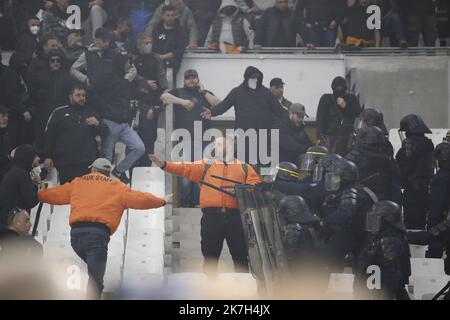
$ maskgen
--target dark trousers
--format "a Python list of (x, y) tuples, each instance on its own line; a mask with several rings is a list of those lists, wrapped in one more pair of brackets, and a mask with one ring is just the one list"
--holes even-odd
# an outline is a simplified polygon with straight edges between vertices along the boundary
[(401, 17), (395, 13), (390, 12), (382, 18), (382, 32), (383, 36), (388, 36), (390, 41), (390, 46), (395, 47), (393, 46), (398, 46), (400, 41), (405, 41), (406, 39), (404, 28)]
[(408, 41), (410, 46), (418, 46), (419, 38), (419, 34), (422, 33), (425, 45), (425, 46), (430, 47), (434, 47), (437, 36), (437, 24), (435, 16), (427, 16), (409, 16), (407, 19)]
[(342, 136), (320, 135), (320, 145), (327, 147), (327, 149), (331, 152), (338, 154), (342, 156), (345, 156), (348, 152), (349, 135)]
[(317, 47), (334, 47), (336, 40), (336, 30), (327, 28), (305, 27), (304, 32), (305, 40), (305, 44), (312, 44)]
[(430, 201), (429, 188), (429, 183), (423, 182), (411, 184), (406, 187), (404, 191), (403, 205), (404, 217), (404, 222), (407, 229), (425, 230), (425, 228), (428, 210)]
[(76, 254), (87, 264), (89, 277), (88, 284), (88, 288), (94, 289), (93, 298), (99, 299), (103, 290), (103, 280), (106, 268), (108, 246), (110, 239), (109, 235), (98, 233), (75, 233), (71, 232), (71, 245)]
[(227, 209), (226, 213), (220, 212), (220, 208), (208, 208), (202, 209), (203, 213), (201, 221), (201, 249), (205, 260), (204, 265), (205, 273), (214, 276), (217, 271), (218, 260), (222, 251), (224, 238), (229, 248), (234, 264), (234, 268), (236, 272), (248, 272), (248, 263), (246, 242), (244, 232), (240, 215), (238, 209)]
[(8, 131), (11, 147), (13, 149), (23, 144), (33, 144), (33, 125), (32, 121), (26, 121), (22, 119), (18, 119), (14, 117), (10, 117), (8, 125)]
[(59, 176), (59, 180), (61, 185), (67, 182), (71, 182), (74, 178), (79, 177), (80, 177), (89, 173), (90, 171), (89, 167), (91, 163), (87, 163), (83, 164), (57, 167), (58, 172)]

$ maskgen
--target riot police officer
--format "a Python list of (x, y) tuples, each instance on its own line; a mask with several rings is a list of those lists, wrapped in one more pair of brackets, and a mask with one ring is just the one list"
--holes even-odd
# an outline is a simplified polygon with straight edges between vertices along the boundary
[[(427, 222), (427, 229), (429, 230), (444, 221), (448, 220), (448, 213), (450, 206), (450, 144), (445, 142), (438, 145), (435, 150), (434, 155), (438, 163), (439, 169), (431, 181), (430, 204), (430, 210)], [(444, 246), (447, 253), (447, 257), (445, 263), (446, 272), (450, 274), (450, 241), (445, 242), (436, 242), (430, 243), (427, 254), (427, 257), (432, 258), (442, 258), (443, 248)]]
[(402, 194), (396, 178), (397, 174), (394, 164), (390, 155), (386, 153), (383, 147), (385, 138), (381, 129), (375, 126), (368, 126), (359, 129), (355, 132), (356, 138), (353, 148), (345, 158), (351, 161), (357, 165), (359, 173), (359, 178), (364, 181), (360, 182), (371, 189), (377, 196), (379, 200), (390, 200), (400, 204), (402, 200)]
[(268, 191), (278, 191), (285, 195), (298, 195), (304, 198), (312, 212), (319, 216), (322, 216), (321, 211), (321, 206), (324, 199), (328, 192), (325, 191), (323, 174), (332, 166), (332, 164), (336, 161), (344, 159), (339, 155), (333, 153), (322, 156), (319, 160), (318, 163), (314, 168), (313, 173), (312, 182), (302, 181), (294, 181), (293, 179), (289, 180), (276, 178), (274, 182), (258, 184), (262, 189)]
[[(425, 134), (432, 132), (426, 125), (421, 117), (414, 114), (410, 114), (403, 118), (400, 123), (399, 133), (402, 140), (402, 148), (397, 152), (396, 157), (399, 169), (401, 186), (404, 188), (403, 201), (405, 224), (408, 229), (425, 229), (426, 217), (429, 206), (429, 188), (431, 179), (433, 175), (433, 158), (434, 146), (431, 140), (425, 137)], [(402, 135), (404, 131), (406, 138)]]
[(320, 221), (318, 217), (310, 212), (309, 208), (304, 199), (299, 196), (291, 195), (285, 197), (281, 200), (278, 212), (281, 222), (281, 234), (287, 265), (289, 269), (291, 277), (291, 281), (295, 286), (294, 290), (305, 290), (310, 284), (313, 287), (309, 289), (320, 290), (326, 288), (326, 283), (323, 283), (323, 279), (328, 279), (324, 276), (327, 273), (325, 255), (325, 241)]
[[(411, 272), (410, 265), (410, 251), (406, 235), (406, 231), (400, 206), (392, 201), (381, 201), (374, 204), (372, 209), (367, 215), (365, 229), (368, 234), (367, 240), (359, 256), (356, 271), (355, 292), (362, 295), (357, 298), (389, 299), (410, 300), (404, 286), (408, 283)], [(373, 288), (375, 289), (368, 288), (367, 279), (374, 273), (368, 268), (371, 266), (378, 266), (381, 278), (381, 289)]]
[(300, 167), (301, 180), (305, 182), (312, 182), (312, 174), (320, 159), (322, 157), (330, 153), (326, 147), (317, 145), (312, 147), (308, 148), (305, 154), (302, 159)]
[[(375, 126), (380, 128), (385, 138), (383, 142), (383, 148), (384, 152), (388, 154), (393, 160), (394, 156), (394, 149), (391, 143), (388, 138), (389, 134), (385, 125), (384, 120), (383, 114), (377, 110), (372, 108), (367, 108), (362, 111), (360, 115), (355, 121), (355, 133), (359, 129), (363, 128), (367, 128), (369, 126)], [(356, 136), (352, 134), (350, 141), (349, 148), (349, 152), (353, 148), (353, 144), (355, 141)]]
[(329, 241), (327, 250), (330, 260), (330, 270), (341, 271), (344, 265), (346, 255), (350, 254), (356, 257), (361, 249), (361, 245), (365, 237), (364, 228), (366, 214), (377, 200), (376, 195), (367, 187), (358, 184), (359, 175), (356, 165), (350, 161), (342, 159), (335, 162), (325, 174), (325, 181), (324, 179), (325, 190), (332, 193), (326, 197), (322, 206), (322, 211), (324, 215), (323, 222), (325, 227), (332, 233)]
[(296, 164), (289, 162), (280, 162), (276, 168), (277, 172), (275, 176), (275, 181), (282, 181), (297, 182), (299, 179), (299, 170)]

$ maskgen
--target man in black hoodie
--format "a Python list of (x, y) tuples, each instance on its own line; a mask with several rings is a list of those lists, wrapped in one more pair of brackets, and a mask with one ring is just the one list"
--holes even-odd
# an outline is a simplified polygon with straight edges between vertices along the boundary
[(354, 126), (355, 118), (359, 116), (361, 109), (359, 101), (356, 96), (347, 92), (347, 87), (345, 79), (341, 77), (336, 77), (333, 81), (331, 86), (333, 91), (333, 94), (323, 94), (319, 102), (316, 118), (317, 124), (317, 133), (321, 144), (327, 147), (330, 152), (338, 153), (343, 156), (347, 153), (347, 148), (349, 136), (353, 130)]
[(289, 112), (284, 114), (282, 118), (274, 124), (274, 127), (279, 129), (279, 144), (280, 148), (279, 153), (279, 162), (285, 162), (298, 163), (300, 155), (304, 154), (312, 144), (308, 136), (305, 131), (304, 118), (306, 116), (305, 107), (298, 103), (294, 103), (289, 108)]
[(69, 101), (69, 92), (75, 79), (70, 75), (65, 63), (65, 57), (62, 49), (54, 49), (49, 52), (48, 57), (48, 67), (35, 74), (30, 74), (29, 82), (29, 90), (34, 109), (33, 112), (33, 119), (35, 145), (39, 151), (43, 151), (44, 147), (44, 140), (45, 130), (49, 116), (56, 108), (66, 105)]
[(15, 52), (12, 55), (9, 62), (10, 67), (14, 69), (17, 73), (24, 77), (32, 60), (34, 55), (38, 48), (38, 35), (40, 28), (40, 20), (36, 17), (32, 17), (28, 19), (28, 30), (23, 33), (19, 38), (17, 43)]
[(11, 157), (11, 150), (7, 128), (8, 126), (8, 110), (4, 106), (0, 105), (0, 183), (10, 167)]
[(60, 185), (71, 181), (76, 177), (81, 176), (90, 172), (89, 166), (98, 156), (98, 148), (96, 138), (97, 134), (105, 138), (108, 134), (108, 128), (93, 111), (85, 105), (86, 99), (86, 93), (82, 84), (74, 84), (71, 89), (69, 98), (70, 102), (68, 105), (55, 109), (51, 115), (48, 121), (45, 133), (46, 147), (46, 153), (49, 158), (45, 162), (53, 162), (59, 173)]
[[(4, 65), (0, 62), (0, 104), (4, 105), (8, 110), (9, 115), (8, 132), (10, 137), (11, 147), (14, 148), (21, 144), (32, 142), (31, 127), (31, 114), (28, 102), (28, 97), (25, 86), (23, 84), (19, 75), (11, 68)], [(0, 58), (1, 56), (1, 50), (0, 52)]]
[[(280, 117), (286, 112), (273, 96), (269, 89), (262, 85), (263, 77), (263, 73), (258, 69), (252, 66), (248, 66), (244, 73), (244, 80), (242, 84), (232, 89), (225, 99), (211, 110), (207, 110), (201, 114), (207, 118), (213, 116), (217, 116), (222, 114), (234, 106), (235, 112), (235, 129), (241, 129), (245, 131), (249, 129), (259, 130), (267, 128), (269, 136), (267, 141), (270, 146), (270, 130), (275, 119)], [(248, 163), (249, 155), (248, 153), (249, 147), (247, 144), (246, 149), (246, 162)]]
[(13, 165), (1, 182), (0, 187), (0, 224), (6, 225), (7, 221), (8, 213), (15, 207), (23, 208), (29, 212), (32, 208), (38, 204), (38, 200), (37, 195), (38, 187), (31, 177), (31, 170), (35, 167), (39, 166), (39, 158), (31, 145), (21, 145), (16, 149), (12, 163)]

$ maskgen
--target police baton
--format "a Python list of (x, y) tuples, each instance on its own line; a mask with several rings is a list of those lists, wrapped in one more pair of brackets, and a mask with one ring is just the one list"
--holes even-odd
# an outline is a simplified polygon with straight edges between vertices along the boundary
[(200, 180), (199, 183), (204, 185), (221, 192), (233, 197), (235, 197), (237, 196), (233, 193), (232, 192), (221, 189), (221, 188), (209, 183), (204, 181), (205, 180)]
[[(32, 233), (32, 237), (34, 238), (36, 236), (38, 224), (39, 224), (40, 216), (43, 206), (44, 203), (42, 202), (40, 202), (38, 206), (38, 207), (35, 220), (34, 223)], [(44, 189), (48, 188), (47, 187), (47, 185), (45, 182), (44, 184)]]

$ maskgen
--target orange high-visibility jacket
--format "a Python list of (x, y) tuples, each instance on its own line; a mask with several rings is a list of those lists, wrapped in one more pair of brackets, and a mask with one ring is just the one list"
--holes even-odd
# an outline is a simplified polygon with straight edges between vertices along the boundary
[(165, 199), (146, 193), (133, 190), (121, 182), (110, 178), (99, 173), (93, 173), (76, 178), (71, 182), (66, 184), (38, 192), (38, 197), (39, 201), (55, 205), (60, 205), (71, 204), (70, 225), (76, 222), (96, 222), (104, 224), (109, 228), (112, 235), (115, 232), (120, 222), (121, 217), (125, 209), (129, 208), (136, 209), (146, 209), (157, 208), (165, 205)]
[[(235, 185), (234, 183), (216, 179), (210, 176), (214, 175), (234, 180), (253, 185), (259, 183), (260, 179), (252, 167), (248, 164), (248, 171), (246, 180), (245, 178), (245, 173), (241, 163), (237, 159), (234, 162), (226, 164), (222, 163), (223, 162), (212, 161), (211, 165), (207, 171), (203, 180), (206, 182), (218, 187), (222, 186)], [(236, 208), (238, 207), (236, 199), (233, 197), (203, 184), (200, 184), (200, 207), (203, 208), (213, 207), (228, 208)], [(187, 178), (187, 179), (198, 183), (201, 179), (206, 165), (206, 160), (191, 162), (182, 162), (178, 163), (166, 161), (166, 164), (164, 170), (173, 174)], [(231, 189), (227, 189), (225, 190), (232, 191)]]

